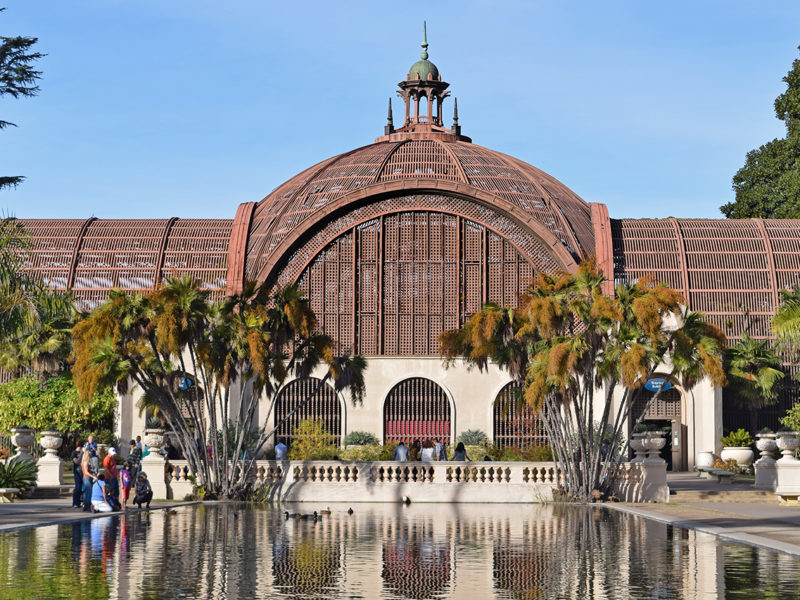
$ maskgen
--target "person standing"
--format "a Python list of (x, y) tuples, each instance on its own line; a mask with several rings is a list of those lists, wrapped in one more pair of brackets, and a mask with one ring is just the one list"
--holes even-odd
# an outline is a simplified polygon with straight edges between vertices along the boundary
[(127, 502), (129, 498), (134, 476), (132, 470), (133, 468), (129, 460), (126, 460), (121, 469), (119, 474), (122, 491), (122, 500), (121, 505), (123, 510), (127, 510)]
[(103, 462), (103, 467), (106, 473), (106, 484), (107, 500), (112, 507), (118, 509), (119, 505), (119, 488), (118, 471), (116, 461), (116, 448), (110, 447), (106, 456)]
[(74, 486), (72, 500), (72, 508), (81, 508), (83, 493), (83, 476), (81, 468), (82, 450), (83, 443), (80, 439), (76, 441), (75, 449), (72, 451), (71, 458), (73, 468)]
[(455, 461), (470, 461), (463, 443), (459, 442), (456, 448), (453, 459)]
[(139, 450), (141, 455), (142, 453), (143, 455), (144, 449), (140, 435), (136, 435), (136, 446)]
[(421, 449), (421, 444), (419, 439), (415, 439), (410, 446), (408, 460), (413, 462), (419, 460), (419, 456)]
[(447, 461), (447, 455), (446, 442), (442, 442), (438, 444), (438, 449), (436, 453), (437, 460), (442, 461)]
[(81, 462), (81, 468), (83, 487), (83, 510), (87, 512), (91, 510), (91, 499), (93, 482), (97, 479), (96, 475), (92, 472), (91, 463), (91, 453), (88, 447), (84, 447)]
[(397, 447), (395, 448), (392, 459), (393, 461), (408, 462), (409, 450), (405, 445), (403, 441), (400, 441)]
[(275, 460), (286, 460), (288, 449), (282, 438), (278, 443), (275, 447), (275, 456), (276, 454)]
[(130, 446), (128, 460), (131, 464), (132, 468), (132, 476), (136, 477), (135, 476), (139, 469), (139, 464), (142, 458), (142, 452), (136, 444), (135, 440), (130, 440)]
[(434, 446), (430, 439), (426, 439), (423, 443), (420, 458), (421, 461), (428, 462), (433, 462), (435, 454), (434, 451)]

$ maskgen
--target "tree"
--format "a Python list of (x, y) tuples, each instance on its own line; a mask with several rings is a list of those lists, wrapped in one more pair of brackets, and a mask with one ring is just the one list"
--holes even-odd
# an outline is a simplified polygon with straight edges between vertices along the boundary
[[(15, 37), (8, 37), (0, 36), (0, 97), (8, 95), (14, 98), (35, 96), (40, 89), (36, 83), (40, 78), (41, 72), (34, 69), (33, 63), (45, 55), (30, 50), (38, 40), (35, 38), (19, 36)], [(0, 190), (9, 187), (16, 187), (25, 178), (21, 176), (0, 176)], [(0, 130), (16, 124), (7, 121), (0, 120)], [(0, 12), (6, 9), (0, 8)]]
[[(444, 332), (439, 339), (446, 366), (461, 358), (483, 370), (493, 361), (525, 386), (524, 399), (533, 410), (540, 413), (557, 461), (566, 477), (566, 492), (575, 499), (590, 500), (593, 490), (608, 491), (612, 482), (605, 475), (620, 456), (603, 450), (605, 437), (609, 448), (616, 448), (630, 419), (633, 394), (659, 369), (666, 369), (688, 389), (706, 376), (717, 385), (725, 385), (722, 359), (726, 336), (717, 328), (705, 322), (699, 314), (683, 309), (681, 294), (646, 277), (630, 284), (618, 284), (613, 298), (601, 294), (602, 278), (593, 261), (585, 261), (576, 273), (539, 274), (514, 309), (487, 304), (460, 329)], [(609, 430), (598, 435), (596, 421)], [(618, 387), (623, 394), (615, 402)], [(649, 401), (656, 401), (659, 391)]]
[[(337, 390), (348, 389), (354, 402), (360, 402), (363, 395), (365, 362), (361, 356), (335, 356), (331, 338), (315, 333), (316, 318), (308, 302), (293, 285), (272, 293), (265, 287), (247, 283), (242, 293), (215, 304), (191, 277), (170, 278), (158, 289), (146, 295), (112, 290), (108, 300), (73, 328), (74, 358), (73, 375), (82, 397), (87, 399), (104, 386), (114, 385), (121, 393), (136, 385), (176, 434), (190, 468), (209, 494), (240, 499), (248, 488), (257, 455), (279, 426), (310, 400), (330, 379)], [(306, 400), (271, 430), (267, 425), (280, 386), (289, 376), (306, 377), (322, 362), (329, 370)], [(257, 400), (262, 395), (272, 400), (262, 422), (256, 423)], [(247, 439), (256, 439), (253, 447), (245, 447)]]
[(786, 374), (781, 369), (781, 358), (771, 349), (769, 340), (754, 340), (747, 333), (743, 333), (739, 341), (725, 351), (725, 369), (728, 381), (726, 388), (733, 402), (741, 408), (749, 410), (751, 423), (750, 431), (755, 432), (757, 428), (757, 410), (773, 404), (777, 401), (780, 384)]
[(787, 85), (787, 90), (776, 99), (774, 105), (777, 118), (785, 122), (787, 133), (785, 138), (775, 139), (748, 153), (744, 166), (733, 176), (733, 188), (736, 194), (735, 201), (724, 205), (719, 209), (728, 218), (800, 218), (800, 60), (794, 59), (790, 72), (782, 79)]

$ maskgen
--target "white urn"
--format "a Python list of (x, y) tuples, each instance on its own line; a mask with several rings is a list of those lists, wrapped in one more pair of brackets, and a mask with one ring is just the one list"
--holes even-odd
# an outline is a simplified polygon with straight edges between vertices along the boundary
[(144, 443), (149, 447), (149, 453), (148, 458), (152, 457), (156, 457), (160, 458), (160, 451), (164, 443), (164, 429), (159, 428), (145, 429)]
[(764, 434), (757, 434), (756, 448), (758, 449), (761, 455), (756, 464), (765, 464), (774, 463), (773, 453), (777, 449), (777, 445), (774, 433), (766, 433)]
[(733, 460), (740, 466), (747, 466), (753, 463), (754, 457), (754, 451), (748, 446), (741, 447), (724, 447), (720, 454), (720, 458), (724, 461)]
[(696, 467), (712, 467), (714, 460), (713, 453), (710, 451), (698, 451), (696, 459)]
[(11, 441), (15, 448), (15, 455), (18, 459), (31, 460), (31, 461), (35, 460), (32, 454), (35, 441), (35, 433), (33, 429), (25, 427), (18, 427), (11, 430), (12, 434)]
[(632, 450), (636, 453), (634, 458), (629, 462), (636, 463), (645, 461), (646, 451), (644, 444), (644, 433), (633, 433), (631, 437), (629, 444)]
[(57, 451), (63, 445), (62, 432), (55, 430), (41, 431), (39, 443), (45, 451), (45, 456), (49, 458), (57, 458)]
[(777, 447), (781, 450), (783, 457), (777, 462), (795, 462), (798, 460), (794, 458), (794, 453), (800, 444), (800, 438), (797, 437), (800, 433), (793, 431), (789, 432), (779, 432), (776, 434), (777, 440)]
[(660, 456), (660, 451), (666, 445), (666, 440), (661, 432), (648, 432), (643, 439), (644, 447), (648, 452), (648, 457), (642, 462), (652, 464), (665, 462)]

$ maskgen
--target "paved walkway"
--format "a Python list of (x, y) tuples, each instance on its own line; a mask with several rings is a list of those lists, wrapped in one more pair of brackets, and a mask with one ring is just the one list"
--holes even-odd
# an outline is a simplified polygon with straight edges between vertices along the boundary
[[(71, 508), (71, 498), (62, 498), (58, 499), (42, 499), (18, 500), (12, 503), (0, 503), (0, 532), (4, 532), (38, 526), (66, 523), (112, 515), (118, 515), (123, 513), (93, 513)], [(175, 502), (153, 501), (150, 510), (157, 510), (187, 505), (196, 504), (196, 502)], [(128, 509), (128, 513), (141, 511), (135, 507)]]
[(698, 478), (696, 474), (678, 473), (667, 475), (671, 491), (675, 492), (669, 504), (606, 504), (613, 509), (655, 519), (678, 526), (710, 533), (726, 539), (751, 544), (800, 556), (800, 507), (780, 506), (775, 494), (755, 494), (751, 482), (743, 481), (722, 484)]

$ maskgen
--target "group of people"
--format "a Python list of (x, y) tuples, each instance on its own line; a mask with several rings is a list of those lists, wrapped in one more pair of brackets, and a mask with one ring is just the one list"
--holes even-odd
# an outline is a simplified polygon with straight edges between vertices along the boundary
[[(392, 460), (401, 462), (418, 461), (428, 462), (448, 460), (446, 444), (437, 439), (433, 440), (427, 439), (422, 442), (417, 438), (407, 447), (403, 441), (400, 441), (393, 454)], [(452, 460), (457, 461), (470, 461), (463, 443), (459, 442), (456, 447)]]
[(98, 454), (98, 447), (91, 434), (85, 444), (79, 439), (71, 456), (75, 481), (75, 486), (73, 490), (72, 507), (89, 512), (107, 512), (126, 510), (132, 489), (135, 489), (133, 503), (140, 508), (144, 505), (149, 508), (153, 493), (146, 474), (140, 468), (143, 449), (140, 437), (131, 441), (128, 457), (119, 465), (117, 459), (117, 450), (112, 447), (108, 448), (107, 453), (101, 464)]

